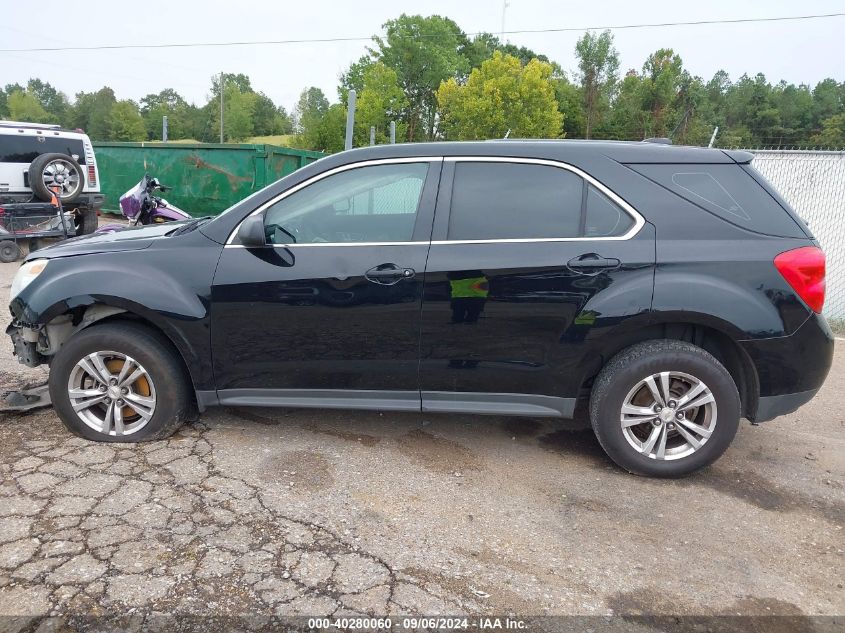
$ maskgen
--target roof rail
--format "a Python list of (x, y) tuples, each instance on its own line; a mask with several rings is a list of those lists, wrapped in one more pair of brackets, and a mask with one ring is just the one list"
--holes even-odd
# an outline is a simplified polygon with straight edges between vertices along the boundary
[(4, 120), (0, 120), (0, 127), (28, 128), (33, 129), (60, 129), (62, 125), (54, 124), (49, 124), (25, 122), (21, 122)]
[(641, 142), (648, 143), (658, 144), (665, 145), (671, 145), (673, 144), (671, 139), (666, 137), (655, 137), (651, 138), (646, 138)]

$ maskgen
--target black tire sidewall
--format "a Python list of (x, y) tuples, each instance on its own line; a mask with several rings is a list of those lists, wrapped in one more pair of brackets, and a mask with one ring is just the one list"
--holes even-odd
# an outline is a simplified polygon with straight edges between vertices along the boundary
[(60, 159), (71, 163), (78, 171), (80, 178), (80, 185), (75, 193), (69, 197), (61, 198), (62, 204), (68, 204), (76, 200), (83, 192), (85, 185), (85, 174), (78, 162), (69, 155), (57, 153), (50, 153), (37, 156), (31, 163), (29, 167), (29, 181), (30, 187), (35, 195), (41, 200), (47, 202), (51, 201), (53, 192), (48, 189), (43, 181), (42, 173), (46, 164), (54, 160)]
[[(0, 241), (0, 262), (7, 263), (13, 263), (18, 260), (21, 254), (21, 250), (17, 243), (11, 240)], [(12, 249), (7, 256), (6, 249)]]
[[(740, 401), (734, 382), (727, 370), (713, 358), (708, 359), (702, 355), (680, 350), (668, 350), (663, 353), (632, 358), (628, 363), (613, 368), (603, 385), (599, 386), (604, 392), (592, 402), (592, 419), (594, 431), (607, 454), (619, 465), (633, 473), (661, 477), (677, 477), (687, 475), (710, 464), (720, 457), (731, 443), (738, 428), (740, 413)], [(693, 454), (677, 460), (657, 460), (639, 454), (626, 440), (619, 420), (622, 403), (630, 390), (642, 379), (662, 371), (673, 371), (686, 373), (703, 381), (713, 393), (717, 407), (717, 422), (713, 435)]]
[[(185, 418), (189, 404), (187, 381), (180, 360), (176, 358), (175, 353), (161, 338), (148, 329), (130, 324), (123, 326), (105, 324), (93, 326), (71, 337), (56, 355), (51, 365), (49, 379), (49, 389), (53, 405), (65, 426), (74, 433), (91, 440), (105, 442), (139, 442), (160, 439), (171, 434)], [(145, 427), (130, 435), (118, 436), (104, 435), (87, 426), (77, 415), (71, 406), (67, 392), (67, 383), (74, 366), (82, 357), (95, 351), (114, 351), (129, 355), (145, 368), (153, 382), (156, 393), (156, 407), (152, 418)]]
[(98, 218), (96, 209), (92, 207), (78, 207), (74, 213), (75, 218), (74, 222), (76, 230), (76, 235), (86, 235), (94, 233), (98, 226)]

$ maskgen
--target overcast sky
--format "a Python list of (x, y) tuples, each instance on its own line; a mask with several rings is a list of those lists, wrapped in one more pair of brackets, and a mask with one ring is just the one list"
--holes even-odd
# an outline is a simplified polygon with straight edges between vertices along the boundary
[[(0, 48), (24, 48), (37, 46), (90, 45), (348, 37), (367, 37), (381, 32), (382, 23), (403, 13), (440, 14), (454, 19), (465, 32), (489, 31), (498, 34), (502, 28), (502, 0), (355, 0), (332, 2), (324, 0), (275, 1), (267, 0), (142, 1), (137, 3), (109, 0), (94, 0), (68, 5), (67, 1), (41, 0), (36, 4), (43, 18), (33, 18), (33, 3), (4, 2), (0, 27)], [(41, 53), (0, 53), (0, 85), (40, 77), (70, 95), (110, 85), (118, 97), (135, 99), (170, 86), (198, 105), (206, 101), (212, 74), (222, 71), (248, 73), (255, 89), (265, 92), (277, 103), (291, 109), (303, 87), (316, 84), (334, 101), (339, 73), (365, 52), (366, 41), (355, 42), (118, 51), (77, 51)], [(728, 71), (732, 79), (762, 71), (771, 80), (814, 84), (826, 76), (845, 81), (844, 17), (791, 22), (649, 28), (614, 31), (622, 72), (630, 68), (640, 69), (647, 55), (660, 47), (671, 47), (682, 56), (686, 68), (708, 80), (719, 68)], [(845, 0), (712, 0), (695, 2), (672, 0), (510, 0), (505, 15), (505, 30), (586, 27), (643, 23), (804, 15), (845, 11)], [(575, 67), (573, 49), (580, 32), (546, 34), (510, 34), (505, 39), (549, 56), (569, 72)]]

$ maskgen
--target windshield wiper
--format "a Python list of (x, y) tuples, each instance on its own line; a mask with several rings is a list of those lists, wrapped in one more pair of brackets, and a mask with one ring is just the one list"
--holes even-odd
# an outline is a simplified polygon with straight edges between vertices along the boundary
[(168, 234), (168, 236), (174, 236), (183, 234), (191, 231), (213, 218), (210, 216), (206, 216), (204, 217), (198, 218), (188, 221)]

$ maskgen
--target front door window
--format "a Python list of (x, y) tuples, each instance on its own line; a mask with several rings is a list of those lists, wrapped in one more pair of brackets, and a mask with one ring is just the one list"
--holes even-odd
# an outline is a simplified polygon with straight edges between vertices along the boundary
[(265, 228), (268, 244), (290, 244), (400, 242), (411, 242), (423, 187), (429, 167), (429, 163), (402, 163), (396, 164), (367, 166), (348, 170), (322, 179), (272, 205), (265, 213)]

